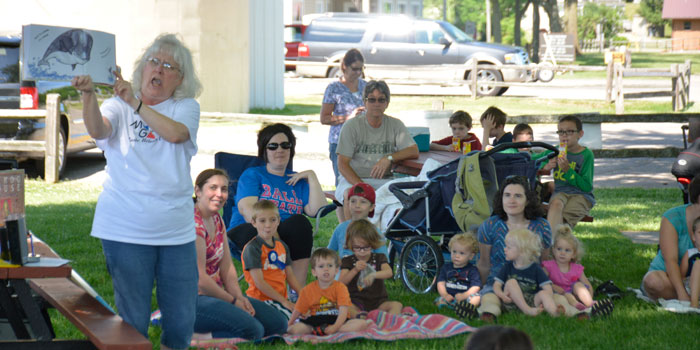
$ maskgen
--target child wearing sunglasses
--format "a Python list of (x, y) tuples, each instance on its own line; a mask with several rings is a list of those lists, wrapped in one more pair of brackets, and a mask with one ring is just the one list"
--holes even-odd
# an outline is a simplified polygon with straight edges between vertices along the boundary
[(383, 280), (394, 277), (386, 255), (379, 253), (374, 253), (373, 250), (381, 247), (384, 243), (373, 224), (365, 219), (359, 219), (351, 223), (348, 227), (346, 237), (346, 248), (351, 250), (354, 254), (342, 258), (341, 265), (340, 281), (348, 287), (352, 303), (349, 314), (352, 318), (375, 309), (398, 315), (402, 310), (402, 304), (397, 301), (389, 301), (388, 294)]

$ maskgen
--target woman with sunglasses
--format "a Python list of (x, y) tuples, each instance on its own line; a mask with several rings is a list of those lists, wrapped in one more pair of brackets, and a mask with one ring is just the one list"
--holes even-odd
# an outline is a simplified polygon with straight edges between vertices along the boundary
[[(390, 98), (389, 88), (385, 82), (372, 80), (367, 83), (363, 95), (366, 104), (365, 112), (350, 120), (344, 125), (340, 135), (337, 149), (338, 159), (338, 166), (341, 176), (336, 187), (335, 197), (344, 203), (349, 189), (357, 183), (364, 182), (376, 189), (393, 178), (391, 168), (393, 163), (406, 159), (418, 158), (419, 154), (418, 148), (403, 122), (384, 113), (388, 106)], [(340, 221), (350, 217), (348, 206), (344, 206), (344, 217)]]
[(265, 161), (265, 166), (247, 168), (241, 175), (237, 186), (236, 203), (229, 226), (228, 237), (241, 249), (258, 233), (251, 223), (253, 213), (252, 206), (261, 199), (270, 200), (278, 205), (280, 216), (280, 223), (278, 229), (279, 238), (289, 247), (293, 271), (298, 281), (306, 281), (309, 260), (313, 244), (313, 229), (310, 222), (303, 214), (312, 216), (327, 203), (319, 181), (313, 170), (308, 170), (297, 173), (287, 168), (294, 156), (296, 140), (290, 126), (278, 123), (264, 127), (258, 134), (258, 157)]
[(358, 113), (364, 111), (364, 101), (362, 95), (366, 82), (361, 78), (364, 66), (364, 58), (358, 49), (351, 49), (346, 52), (341, 63), (340, 69), (342, 73), (338, 80), (331, 83), (326, 88), (323, 98), (320, 119), (322, 125), (330, 125), (328, 141), (329, 143), (329, 155), (332, 162), (335, 178), (335, 184), (338, 184), (339, 175), (336, 151), (341, 128), (346, 121), (354, 116)]
[(479, 244), (480, 257), (477, 263), (482, 281), (486, 281), (481, 292), (481, 305), (478, 311), (484, 321), (494, 321), (501, 312), (501, 302), (498, 296), (493, 291), (494, 278), (505, 263), (505, 236), (510, 230), (519, 229), (527, 229), (540, 236), (543, 248), (541, 258), (544, 259), (548, 256), (547, 252), (552, 242), (552, 234), (550, 225), (544, 217), (544, 212), (536, 192), (532, 190), (528, 179), (523, 176), (512, 176), (505, 179), (500, 190), (494, 198), (493, 209), (493, 215), (479, 226), (477, 237)]
[(83, 115), (88, 132), (103, 151), (108, 163), (104, 188), (97, 202), (91, 236), (101, 239), (108, 270), (112, 278), (116, 304), (121, 317), (147, 338), (151, 309), (152, 289), (157, 280), (157, 299), (162, 315), (161, 348), (188, 348), (193, 330), (198, 281), (195, 242), (194, 204), (191, 198), (194, 189), (190, 173), (190, 160), (197, 150), (196, 138), (201, 108), (194, 98), (201, 92), (201, 85), (195, 73), (191, 53), (174, 34), (162, 34), (150, 45), (136, 62), (131, 83), (123, 79), (119, 71), (115, 72), (114, 92), (117, 96), (99, 105), (90, 76), (76, 76), (71, 84), (82, 93)]

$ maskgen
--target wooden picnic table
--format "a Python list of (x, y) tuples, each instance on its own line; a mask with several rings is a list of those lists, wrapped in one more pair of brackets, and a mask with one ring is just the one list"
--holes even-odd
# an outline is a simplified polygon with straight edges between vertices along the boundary
[(424, 163), (430, 158), (434, 159), (442, 164), (448, 163), (460, 157), (462, 154), (458, 152), (442, 151), (436, 151), (432, 150), (427, 152), (420, 152), (418, 159), (411, 159), (403, 160), (394, 165), (393, 170), (394, 172), (413, 176), (419, 175)]

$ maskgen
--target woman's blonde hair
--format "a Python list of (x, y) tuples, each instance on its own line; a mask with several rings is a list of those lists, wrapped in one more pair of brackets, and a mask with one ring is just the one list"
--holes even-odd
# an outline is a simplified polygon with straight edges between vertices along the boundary
[(517, 248), (519, 249), (520, 253), (526, 256), (531, 263), (537, 261), (540, 256), (542, 248), (541, 238), (538, 235), (527, 229), (516, 229), (508, 232), (504, 240), (512, 240)]
[(453, 244), (457, 243), (463, 245), (461, 246), (467, 247), (469, 251), (475, 253), (479, 252), (478, 241), (474, 233), (470, 232), (466, 232), (464, 233), (458, 234), (452, 237), (449, 242), (448, 246), (451, 251)]
[(195, 98), (199, 96), (202, 90), (202, 86), (196, 74), (193, 62), (192, 55), (190, 51), (175, 34), (160, 34), (151, 44), (136, 61), (134, 71), (132, 77), (132, 86), (136, 94), (141, 96), (141, 87), (143, 70), (147, 60), (157, 53), (164, 53), (172, 56), (174, 61), (178, 64), (181, 74), (182, 82), (175, 90), (172, 97), (176, 100), (187, 98)]
[(561, 224), (556, 227), (554, 235), (553, 243), (550, 249), (552, 250), (552, 255), (553, 255), (556, 244), (560, 239), (566, 240), (572, 246), (574, 250), (573, 262), (580, 262), (584, 254), (584, 249), (581, 243), (573, 234), (572, 228), (567, 224)]
[(345, 245), (346, 249), (352, 250), (352, 243), (355, 238), (360, 239), (365, 241), (374, 249), (381, 247), (384, 243), (375, 226), (369, 221), (365, 219), (360, 219), (352, 222), (347, 228)]

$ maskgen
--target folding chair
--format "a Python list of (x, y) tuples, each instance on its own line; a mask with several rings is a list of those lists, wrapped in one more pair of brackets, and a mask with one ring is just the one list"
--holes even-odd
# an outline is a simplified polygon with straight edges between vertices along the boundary
[[(223, 208), (223, 219), (226, 226), (230, 221), (233, 210), (238, 210), (235, 205), (235, 197), (239, 179), (243, 172), (250, 167), (260, 166), (265, 165), (265, 161), (255, 156), (234, 154), (223, 152), (217, 152), (215, 155), (215, 168), (226, 170), (229, 176), (229, 194), (228, 199)], [(331, 203), (319, 209), (315, 216), (316, 220), (314, 235), (319, 231), (320, 219), (336, 209), (336, 205)], [(243, 247), (236, 246), (234, 242), (229, 239), (229, 246), (233, 257), (240, 261)], [(288, 169), (293, 169), (291, 160), (288, 165)]]

